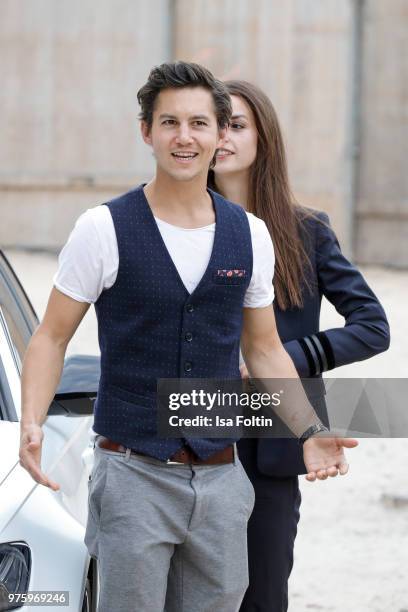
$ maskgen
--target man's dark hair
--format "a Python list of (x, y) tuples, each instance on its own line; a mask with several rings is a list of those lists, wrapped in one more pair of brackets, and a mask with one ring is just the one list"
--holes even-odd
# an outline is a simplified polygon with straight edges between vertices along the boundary
[(226, 127), (230, 120), (232, 112), (232, 108), (230, 96), (226, 87), (221, 81), (215, 78), (209, 70), (198, 64), (188, 62), (179, 61), (172, 63), (164, 63), (153, 68), (150, 73), (146, 84), (138, 91), (137, 96), (138, 101), (141, 107), (139, 118), (145, 122), (150, 130), (153, 119), (153, 113), (157, 97), (160, 92), (168, 88), (202, 87), (208, 90), (211, 94), (213, 99), (215, 112), (219, 129)]

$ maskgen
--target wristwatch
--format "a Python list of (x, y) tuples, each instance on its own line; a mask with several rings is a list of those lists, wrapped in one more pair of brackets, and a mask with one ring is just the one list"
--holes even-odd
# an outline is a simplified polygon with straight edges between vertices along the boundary
[(300, 437), (299, 440), (299, 444), (303, 446), (304, 442), (315, 434), (316, 434), (320, 432), (329, 431), (329, 430), (326, 426), (321, 423), (310, 426)]

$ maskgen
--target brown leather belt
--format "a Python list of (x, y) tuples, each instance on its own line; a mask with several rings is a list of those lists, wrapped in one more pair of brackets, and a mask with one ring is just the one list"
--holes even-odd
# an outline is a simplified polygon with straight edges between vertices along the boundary
[[(184, 446), (171, 456), (168, 460), (163, 462), (169, 464), (184, 464), (207, 465), (211, 465), (233, 463), (234, 459), (234, 447), (231, 445), (215, 453), (206, 459), (200, 459), (194, 451), (188, 447)], [(115, 442), (103, 436), (98, 436), (96, 443), (98, 447), (108, 450), (121, 453), (126, 453), (127, 448), (123, 445)], [(131, 454), (137, 455), (148, 456), (143, 453), (131, 450)]]

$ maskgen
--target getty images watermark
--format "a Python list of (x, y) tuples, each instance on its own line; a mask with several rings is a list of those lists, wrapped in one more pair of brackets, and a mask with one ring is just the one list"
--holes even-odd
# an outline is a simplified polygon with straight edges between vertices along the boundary
[[(227, 380), (211, 379), (161, 379), (158, 384), (158, 434), (164, 437), (209, 438), (274, 437), (295, 437), (279, 417), (282, 412), (282, 406), (288, 398), (293, 403), (298, 397), (305, 398), (303, 388), (299, 381), (275, 379), (271, 381), (244, 381), (240, 379)], [(316, 395), (322, 395), (322, 386), (319, 381)]]
[(344, 437), (408, 437), (408, 412), (407, 407), (408, 379), (337, 379), (333, 378), (293, 379), (271, 379), (254, 381), (182, 378), (178, 379), (159, 379), (157, 390), (157, 404), (158, 436), (172, 438), (238, 438), (293, 438), (294, 434), (284, 422), (285, 406), (297, 404), (298, 399), (306, 397), (322, 421), (329, 426), (332, 435)]
[[(270, 394), (265, 392), (229, 392), (218, 389), (214, 392), (210, 392), (203, 389), (192, 389), (191, 391), (177, 392), (170, 393), (168, 397), (168, 410), (177, 411), (184, 408), (193, 409), (197, 408), (208, 412), (214, 409), (221, 412), (212, 416), (204, 414), (199, 414), (187, 416), (178, 414), (168, 416), (169, 427), (235, 427), (273, 427), (272, 415), (268, 417), (263, 415), (253, 414), (246, 416), (242, 410), (258, 411), (264, 408), (281, 406), (281, 391)], [(219, 410), (226, 408), (235, 410), (233, 414)]]

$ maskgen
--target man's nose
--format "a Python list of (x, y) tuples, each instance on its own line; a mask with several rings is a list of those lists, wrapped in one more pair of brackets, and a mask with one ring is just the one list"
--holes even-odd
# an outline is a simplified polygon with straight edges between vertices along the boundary
[(179, 127), (176, 137), (177, 142), (180, 144), (187, 144), (191, 143), (192, 139), (192, 136), (190, 126), (187, 124), (180, 124)]

